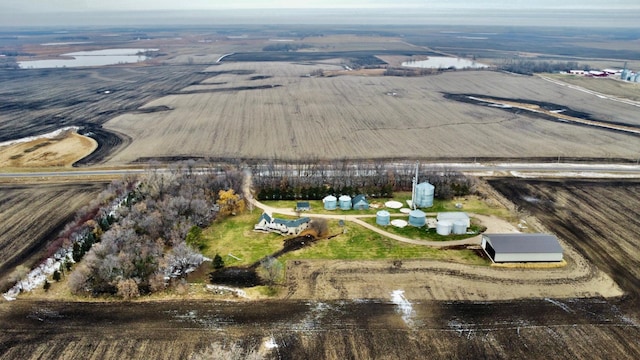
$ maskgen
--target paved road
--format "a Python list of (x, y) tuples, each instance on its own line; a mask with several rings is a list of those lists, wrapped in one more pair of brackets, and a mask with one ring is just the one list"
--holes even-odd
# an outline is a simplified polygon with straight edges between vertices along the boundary
[[(564, 173), (577, 173), (582, 172), (595, 175), (618, 174), (626, 174), (640, 177), (640, 165), (598, 164), (575, 164), (553, 163), (489, 163), (485, 164), (477, 163), (438, 163), (429, 165), (435, 168), (440, 167), (444, 169), (449, 169), (464, 172), (497, 172), (501, 173), (510, 172), (524, 172), (547, 173), (561, 175)], [(145, 172), (145, 169), (135, 169), (85, 169), (57, 171), (23, 172), (0, 172), (0, 178), (31, 178), (54, 177), (63, 177), (114, 176), (132, 174), (141, 174)]]

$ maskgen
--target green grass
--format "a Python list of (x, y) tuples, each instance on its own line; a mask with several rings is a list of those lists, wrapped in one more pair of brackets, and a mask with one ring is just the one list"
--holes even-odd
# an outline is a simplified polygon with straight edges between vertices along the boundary
[[(466, 250), (443, 250), (425, 246), (408, 244), (389, 239), (379, 234), (370, 231), (356, 224), (347, 223), (344, 228), (347, 232), (331, 239), (319, 240), (309, 247), (288, 253), (281, 257), (282, 261), (298, 259), (358, 260), (393, 259), (430, 259), (451, 261), (474, 264), (488, 264), (483, 259), (475, 255), (474, 251)], [(331, 227), (335, 231), (333, 223)]]
[[(271, 233), (267, 234), (253, 231), (254, 225), (258, 223), (259, 218), (262, 213), (258, 209), (252, 212), (230, 217), (221, 221), (218, 221), (203, 231), (203, 236), (206, 240), (205, 256), (213, 258), (217, 252), (223, 259), (226, 266), (249, 265), (274, 252), (280, 249), (285, 238), (280, 235)], [(242, 260), (240, 262), (227, 254), (232, 254)]]

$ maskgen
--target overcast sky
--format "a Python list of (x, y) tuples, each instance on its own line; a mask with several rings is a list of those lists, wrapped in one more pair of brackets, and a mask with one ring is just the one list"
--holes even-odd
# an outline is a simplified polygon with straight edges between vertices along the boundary
[(328, 0), (160, 0), (0, 0), (0, 11), (56, 12), (79, 11), (132, 10), (164, 10), (227, 9), (291, 8), (406, 8), (411, 7), (440, 9), (445, 8), (460, 8), (535, 9), (546, 8), (555, 9), (564, 8), (587, 9), (601, 8), (622, 9), (640, 9), (640, 0), (484, 0)]

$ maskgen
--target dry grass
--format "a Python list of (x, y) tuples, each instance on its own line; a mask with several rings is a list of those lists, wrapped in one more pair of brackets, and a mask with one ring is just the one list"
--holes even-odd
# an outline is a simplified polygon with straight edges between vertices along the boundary
[(80, 135), (76, 133), (69, 132), (59, 137), (51, 139), (42, 138), (27, 142), (0, 147), (0, 167), (22, 168), (27, 167), (32, 168), (55, 167), (71, 167), (72, 164), (94, 151), (97, 147), (97, 142), (91, 138)]
[[(640, 146), (640, 138), (591, 128), (536, 119), (492, 108), (453, 102), (443, 98), (441, 92), (486, 94), (490, 96), (553, 102), (591, 113), (602, 120), (621, 121), (639, 124), (636, 108), (556, 85), (541, 79), (488, 72), (460, 72), (417, 78), (340, 76), (331, 78), (304, 77), (315, 69), (337, 69), (329, 65), (268, 63), (230, 63), (212, 67), (211, 71), (252, 70), (255, 74), (213, 76), (207, 80), (209, 92), (171, 95), (152, 102), (146, 106), (168, 105), (175, 110), (148, 114), (127, 114), (113, 119), (106, 124), (107, 128), (128, 134), (134, 140), (130, 146), (114, 156), (112, 163), (127, 163), (141, 157), (153, 157), (185, 155), (243, 158), (320, 158), (337, 159), (346, 157), (363, 159), (398, 157), (530, 157), (534, 156), (635, 157)], [(272, 76), (266, 79), (249, 80), (256, 75)], [(249, 87), (268, 86), (262, 89), (240, 90)], [(220, 79), (225, 84), (215, 85)]]

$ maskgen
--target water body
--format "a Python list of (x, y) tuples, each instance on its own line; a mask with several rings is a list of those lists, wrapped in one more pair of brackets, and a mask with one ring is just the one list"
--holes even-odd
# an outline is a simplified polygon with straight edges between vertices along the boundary
[(480, 63), (471, 60), (460, 58), (446, 57), (442, 57), (432, 56), (427, 60), (417, 61), (403, 62), (401, 66), (420, 68), (443, 69), (450, 68), (461, 69), (465, 69), (469, 68), (476, 69), (487, 68), (488, 65)]
[(147, 57), (141, 54), (147, 51), (158, 51), (158, 49), (102, 49), (104, 50), (84, 51), (63, 54), (60, 56), (71, 57), (71, 59), (56, 59), (44, 60), (22, 61), (18, 62), (20, 69), (33, 69), (54, 68), (77, 67), (101, 66), (118, 64), (135, 63), (147, 60)]

